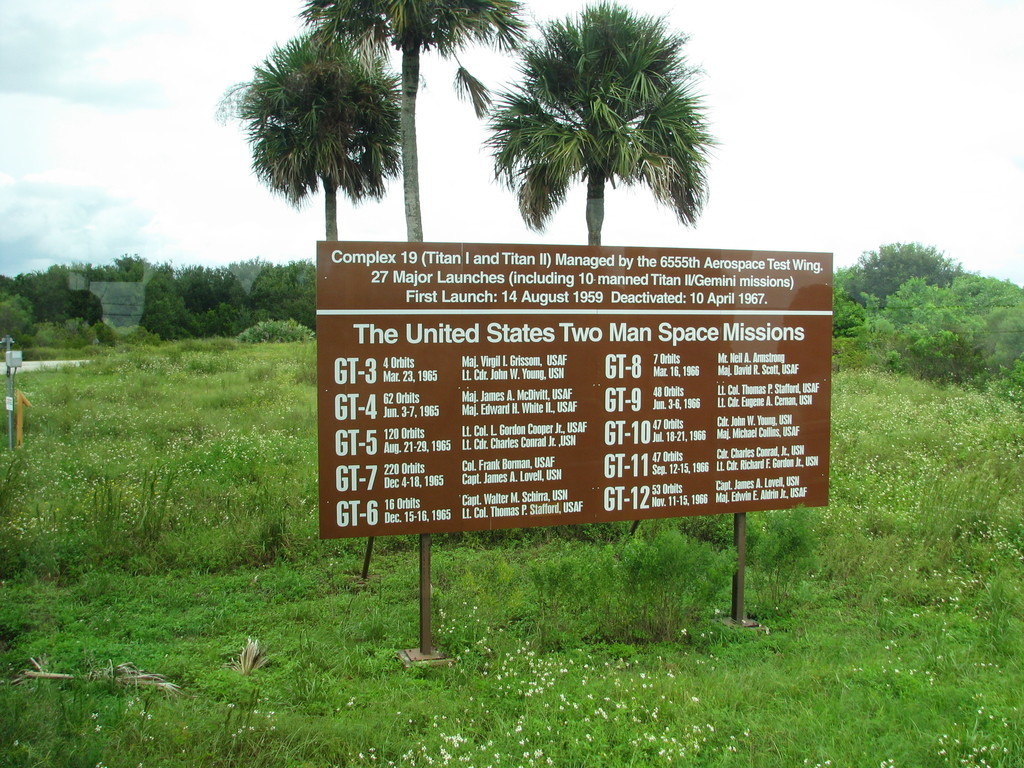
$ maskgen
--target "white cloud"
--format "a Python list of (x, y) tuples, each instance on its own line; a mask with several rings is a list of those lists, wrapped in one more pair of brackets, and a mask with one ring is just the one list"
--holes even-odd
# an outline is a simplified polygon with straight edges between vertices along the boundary
[(138, 207), (130, 200), (113, 197), (105, 189), (71, 182), (56, 172), (45, 176), (16, 180), (9, 176), (0, 179), (0, 272), (7, 274), (43, 269), (54, 263), (107, 263), (124, 253), (144, 253), (158, 245), (146, 231), (153, 214)]
[(131, 20), (110, 13), (100, 4), (85, 3), (71, 4), (57, 0), (35, 0), (31, 3), (8, 3), (0, 8), (0, 92), (40, 95), (110, 108), (135, 109), (158, 106), (164, 103), (159, 89), (139, 76), (138, 67), (131, 64), (143, 57), (152, 39), (180, 26), (173, 19), (154, 17)]

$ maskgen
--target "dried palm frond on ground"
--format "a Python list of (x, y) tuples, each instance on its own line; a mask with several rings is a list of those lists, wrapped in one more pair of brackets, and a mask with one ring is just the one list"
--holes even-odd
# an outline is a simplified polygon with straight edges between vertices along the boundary
[(107, 666), (90, 672), (88, 678), (95, 680), (112, 680), (121, 685), (150, 686), (169, 693), (176, 694), (181, 693), (180, 687), (166, 680), (164, 676), (158, 674), (145, 672), (129, 662), (114, 667), (109, 661)]
[(256, 639), (248, 638), (245, 646), (244, 646), (237, 659), (230, 662), (227, 666), (243, 675), (249, 675), (255, 670), (265, 665), (269, 660), (264, 649)]
[[(108, 680), (124, 686), (150, 686), (171, 694), (180, 694), (181, 690), (179, 686), (166, 680), (164, 676), (143, 671), (130, 662), (114, 666), (109, 660), (107, 666), (90, 671), (85, 678), (89, 680)], [(45, 657), (29, 659), (33, 668), (24, 670), (13, 679), (12, 684), (19, 684), (31, 680), (61, 680), (68, 681), (76, 679), (74, 675), (51, 672), (46, 669), (48, 663)]]
[(33, 679), (58, 680), (70, 680), (74, 679), (74, 675), (49, 672), (45, 669), (48, 665), (48, 659), (44, 656), (30, 659), (33, 669), (27, 669), (20, 672), (13, 680), (13, 684), (18, 684)]

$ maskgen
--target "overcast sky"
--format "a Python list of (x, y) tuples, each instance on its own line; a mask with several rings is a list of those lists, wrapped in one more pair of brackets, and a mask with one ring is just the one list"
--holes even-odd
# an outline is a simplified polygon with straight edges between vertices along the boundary
[[(684, 228), (642, 188), (609, 191), (603, 238), (605, 244), (833, 252), (840, 267), (884, 243), (916, 241), (936, 246), (971, 271), (1024, 283), (1024, 3), (1019, 0), (862, 0), (856, 4), (809, 0), (635, 0), (627, 4), (642, 12), (667, 16), (672, 27), (689, 35), (688, 58), (704, 70), (701, 85), (717, 146), (709, 176), (709, 203), (696, 227)], [(300, 212), (268, 192), (251, 175), (249, 150), (240, 126), (218, 124), (215, 107), (228, 86), (252, 77), (252, 67), (300, 30), (301, 0), (178, 0), (171, 4), (131, 0), (0, 0), (0, 273), (10, 275), (73, 262), (108, 263), (123, 253), (137, 253), (152, 262), (212, 266), (258, 257), (277, 263), (312, 257), (324, 230), (321, 196)], [(427, 57), (418, 112), (425, 239), (432, 241), (585, 244), (585, 186), (576, 187), (545, 233), (528, 231), (518, 214), (513, 194), (494, 183), (484, 125), (452, 93), (453, 64)], [(339, 205), (342, 240), (404, 240), (400, 182), (384, 201)], [(473, 73), (497, 90), (515, 78), (513, 59), (472, 48), (460, 58)], [(576, 13), (586, 4), (577, 0), (544, 0), (527, 6), (537, 21)]]

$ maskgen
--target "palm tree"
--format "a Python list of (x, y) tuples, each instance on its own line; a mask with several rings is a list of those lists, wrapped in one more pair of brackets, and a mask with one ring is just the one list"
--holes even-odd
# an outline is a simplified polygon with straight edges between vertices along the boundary
[(520, 68), (522, 83), (500, 97), (491, 120), (492, 137), (487, 141), (494, 155), (496, 175), (517, 193), (521, 215), (531, 229), (542, 230), (557, 207), (564, 202), (569, 186), (578, 180), (587, 182), (586, 219), (589, 245), (600, 245), (606, 183), (647, 184), (658, 201), (669, 206), (685, 226), (694, 223), (705, 202), (708, 153), (714, 142), (708, 132), (700, 99), (692, 90), (697, 72), (687, 64), (682, 50), (687, 37), (670, 32), (662, 18), (639, 16), (615, 3), (602, 3), (585, 9), (580, 16), (543, 25), (540, 39), (526, 46)]
[(253, 170), (262, 182), (298, 208), (322, 185), (325, 195), (326, 239), (337, 240), (337, 192), (339, 188), (354, 202), (383, 196), (386, 180), (399, 171), (399, 111), (396, 78), (385, 73), (383, 61), (378, 58), (366, 64), (357, 55), (353, 45), (339, 38), (323, 41), (307, 33), (274, 50), (262, 64), (254, 69), (253, 80), (230, 89), (221, 103), (222, 111), (231, 113), (245, 124), (253, 155)]
[[(419, 86), (421, 53), (435, 49), (444, 58), (453, 57), (461, 47), (471, 42), (491, 43), (501, 50), (512, 50), (525, 35), (525, 23), (520, 19), (521, 3), (516, 0), (308, 0), (301, 15), (307, 23), (329, 37), (351, 35), (363, 41), (365, 49), (382, 52), (389, 44), (402, 54), (401, 140), (404, 192), (408, 241), (415, 242), (423, 241), (418, 171), (415, 107)], [(456, 87), (460, 94), (471, 98), (478, 116), (484, 115), (490, 100), (486, 88), (460, 65), (456, 77)]]

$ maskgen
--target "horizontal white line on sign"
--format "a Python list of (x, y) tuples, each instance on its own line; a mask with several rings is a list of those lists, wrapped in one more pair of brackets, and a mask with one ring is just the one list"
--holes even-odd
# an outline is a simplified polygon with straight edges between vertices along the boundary
[(755, 316), (777, 315), (800, 316), (833, 316), (832, 310), (802, 310), (679, 310), (617, 309), (456, 309), (362, 309), (352, 310), (318, 309), (315, 314), (323, 316), (390, 315), (505, 315), (518, 314), (539, 315), (543, 314), (554, 315), (648, 315)]

